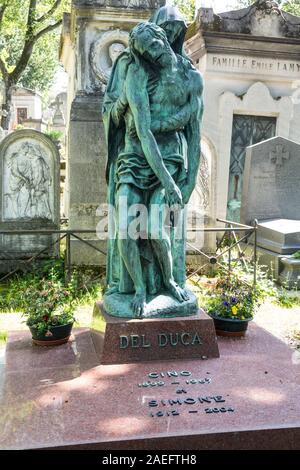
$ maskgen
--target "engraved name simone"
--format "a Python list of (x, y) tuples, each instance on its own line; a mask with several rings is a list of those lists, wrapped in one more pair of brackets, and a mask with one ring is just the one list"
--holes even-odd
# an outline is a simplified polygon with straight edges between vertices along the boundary
[[(185, 346), (198, 346), (204, 343), (197, 332), (184, 332), (182, 333), (158, 333), (155, 339), (156, 344), (160, 347), (172, 346), (175, 347), (180, 345)], [(145, 335), (136, 335), (132, 334), (127, 336), (125, 335), (119, 335), (119, 345), (120, 349), (133, 348), (151, 348), (153, 344), (150, 339)]]

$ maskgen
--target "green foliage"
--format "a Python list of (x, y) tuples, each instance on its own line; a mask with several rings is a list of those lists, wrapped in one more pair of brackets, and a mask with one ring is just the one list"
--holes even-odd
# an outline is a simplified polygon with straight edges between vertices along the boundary
[[(11, 278), (5, 288), (0, 289), (0, 311), (4, 312), (13, 311), (25, 312), (28, 311), (28, 303), (31, 295), (36, 300), (40, 295), (41, 291), (46, 290), (42, 287), (45, 283), (49, 283), (50, 288), (49, 297), (43, 298), (43, 302), (52, 302), (52, 298), (55, 294), (51, 288), (51, 284), (57, 290), (62, 306), (67, 307), (72, 301), (72, 307), (91, 302), (97, 298), (101, 298), (103, 285), (98, 273), (96, 275), (95, 270), (83, 268), (73, 269), (70, 282), (66, 282), (65, 278), (64, 263), (64, 258), (57, 260), (49, 260), (34, 266), (34, 272), (18, 274)], [(64, 297), (60, 292), (65, 290), (69, 292), (69, 296)]]
[(36, 285), (34, 290), (31, 286), (26, 289), (23, 294), (24, 307), (25, 307), (23, 314), (26, 319), (26, 325), (36, 328), (39, 334), (44, 334), (48, 331), (50, 327), (62, 325), (75, 322), (74, 313), (76, 304), (72, 294), (72, 285), (65, 286), (61, 281), (48, 280), (42, 279)]
[(300, 306), (300, 297), (296, 295), (296, 291), (290, 291), (284, 288), (280, 288), (279, 290), (278, 288), (277, 296), (275, 300), (275, 303), (281, 307), (289, 309), (299, 306)]
[(300, 259), (300, 250), (299, 250), (293, 254), (292, 257), (296, 259)]
[(1, 346), (6, 343), (7, 339), (7, 332), (5, 331), (0, 331), (0, 346)]
[[(299, 15), (300, 17), (300, 0), (276, 0), (280, 8), (285, 11), (295, 15)], [(256, 3), (257, 0), (240, 0), (234, 5), (233, 9), (238, 9), (247, 7), (255, 3)]]
[(263, 296), (260, 288), (252, 286), (254, 284), (249, 284), (248, 280), (241, 276), (239, 270), (231, 271), (230, 274), (222, 269), (218, 274), (218, 280), (213, 289), (209, 289), (202, 293), (202, 297), (201, 302), (205, 310), (209, 313), (217, 315), (223, 318), (228, 318), (240, 320), (244, 320), (252, 318), (257, 308), (262, 301)]
[[(14, 85), (18, 84), (33, 89), (43, 91), (48, 89), (52, 83), (54, 75), (58, 66), (58, 50), (60, 30), (56, 28), (61, 24), (63, 10), (67, 12), (70, 8), (70, 0), (0, 0), (0, 77)], [(29, 9), (30, 4), (33, 10)]]
[(59, 67), (58, 51), (59, 47), (59, 30), (49, 33), (45, 36), (41, 38), (34, 49), (27, 66), (19, 81), (19, 85), (34, 90), (38, 90), (41, 92), (47, 92), (53, 83), (54, 76)]
[(195, 12), (195, 0), (174, 0), (174, 6), (175, 4), (184, 16), (185, 16), (188, 21), (192, 21), (194, 20)]
[(54, 130), (50, 130), (52, 131), (48, 131), (44, 133), (54, 141), (57, 141), (61, 139), (63, 135), (63, 133), (62, 131)]

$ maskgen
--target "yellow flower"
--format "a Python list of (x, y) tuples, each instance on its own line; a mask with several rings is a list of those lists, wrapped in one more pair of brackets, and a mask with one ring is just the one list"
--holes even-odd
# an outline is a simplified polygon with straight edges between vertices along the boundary
[(230, 309), (232, 310), (232, 314), (235, 315), (237, 314), (238, 310), (239, 309), (235, 306), (234, 306)]

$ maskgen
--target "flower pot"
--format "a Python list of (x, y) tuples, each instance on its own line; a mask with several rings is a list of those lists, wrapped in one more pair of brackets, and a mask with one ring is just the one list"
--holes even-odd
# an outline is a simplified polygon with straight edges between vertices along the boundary
[(48, 332), (44, 334), (40, 335), (35, 327), (29, 326), (32, 336), (32, 340), (34, 344), (42, 346), (51, 346), (60, 345), (66, 343), (70, 339), (71, 332), (73, 325), (73, 321), (65, 325), (53, 326), (49, 328), (50, 335)]
[(209, 313), (209, 317), (213, 318), (217, 336), (232, 337), (241, 337), (245, 336), (246, 331), (248, 327), (248, 323), (254, 318), (249, 318), (244, 320), (227, 318), (220, 317), (216, 314)]

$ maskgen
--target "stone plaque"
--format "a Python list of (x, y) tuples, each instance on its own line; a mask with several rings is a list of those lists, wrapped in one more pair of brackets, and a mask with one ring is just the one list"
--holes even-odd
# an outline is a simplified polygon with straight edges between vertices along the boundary
[[(0, 230), (50, 230), (59, 228), (60, 214), (59, 208), (60, 186), (59, 174), (60, 162), (58, 150), (50, 138), (40, 132), (27, 129), (13, 132), (3, 139), (0, 145), (0, 205), (1, 209), (0, 222)], [(53, 240), (53, 235), (30, 235), (26, 234), (14, 235), (8, 235), (2, 234), (0, 241), (0, 251), (2, 260), (5, 253), (10, 255), (10, 259), (20, 254), (31, 256), (47, 247)], [(46, 252), (52, 254), (57, 251), (53, 247)]]
[(300, 187), (299, 183), (300, 167), (300, 145), (295, 142), (289, 140), (281, 137), (275, 137), (261, 143), (248, 147), (246, 156), (244, 178), (244, 182), (242, 202), (242, 212), (241, 216), (242, 222), (249, 224), (253, 223), (254, 219), (262, 220), (279, 219), (283, 219), (300, 220)]

